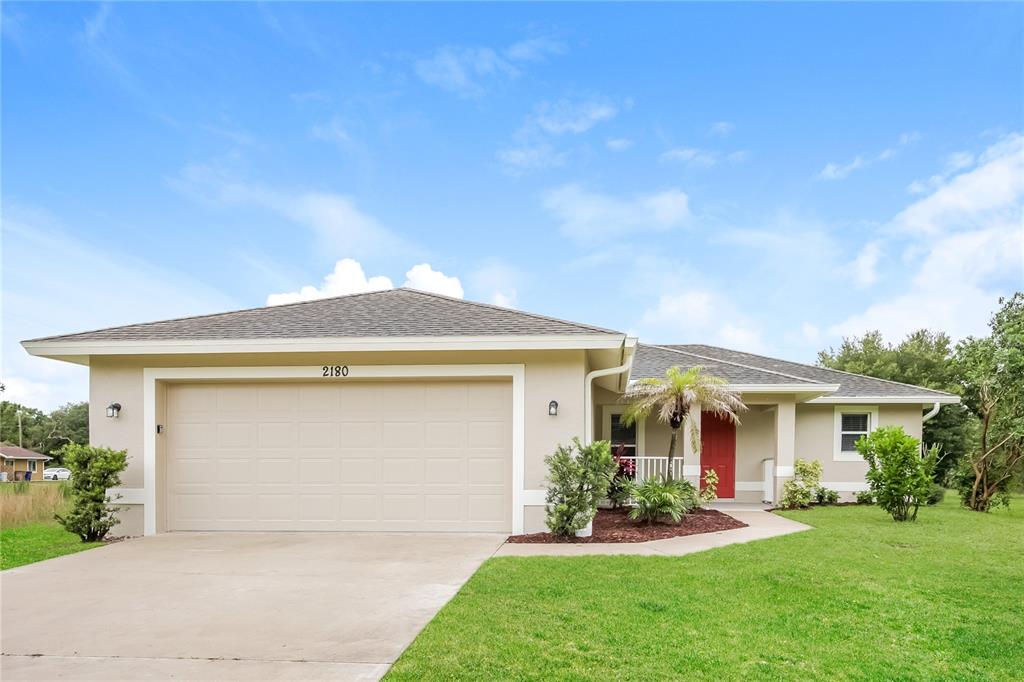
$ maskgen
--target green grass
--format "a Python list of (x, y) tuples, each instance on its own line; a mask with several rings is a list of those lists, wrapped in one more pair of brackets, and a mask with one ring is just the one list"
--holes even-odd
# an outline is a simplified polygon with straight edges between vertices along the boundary
[(0, 529), (0, 571), (88, 549), (104, 544), (102, 542), (82, 543), (78, 536), (66, 531), (54, 521), (30, 523), (16, 527)]
[(834, 507), (784, 513), (816, 528), (808, 532), (681, 557), (566, 557), (500, 558), (487, 561), (395, 664), (387, 679), (724, 680), (1021, 680), (1024, 645), (1024, 499), (1015, 499), (1013, 508), (982, 515), (960, 509), (952, 498), (936, 507), (922, 509), (917, 523), (896, 524), (877, 507)]

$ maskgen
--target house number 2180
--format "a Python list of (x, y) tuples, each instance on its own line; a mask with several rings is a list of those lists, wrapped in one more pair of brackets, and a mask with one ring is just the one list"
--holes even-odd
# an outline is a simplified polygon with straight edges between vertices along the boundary
[(347, 377), (349, 373), (349, 369), (347, 365), (324, 365), (322, 368), (322, 377)]

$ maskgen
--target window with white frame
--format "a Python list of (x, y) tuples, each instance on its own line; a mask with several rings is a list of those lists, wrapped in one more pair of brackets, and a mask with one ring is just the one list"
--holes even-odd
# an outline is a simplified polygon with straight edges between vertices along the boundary
[(837, 406), (835, 416), (835, 441), (834, 460), (857, 461), (863, 459), (856, 448), (857, 441), (866, 436), (878, 425), (878, 412), (876, 407), (860, 406)]
[(37, 461), (35, 460), (28, 460), (27, 463), (27, 470), (32, 472), (36, 472), (37, 470)]

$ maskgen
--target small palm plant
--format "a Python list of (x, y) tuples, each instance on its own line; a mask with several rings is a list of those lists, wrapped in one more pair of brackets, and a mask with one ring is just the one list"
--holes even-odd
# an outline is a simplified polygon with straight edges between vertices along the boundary
[[(684, 370), (675, 365), (667, 370), (664, 378), (643, 378), (630, 385), (622, 398), (629, 404), (623, 415), (623, 422), (629, 425), (656, 412), (659, 421), (668, 424), (671, 429), (668, 457), (667, 479), (671, 479), (679, 432), (688, 414), (695, 408), (710, 412), (739, 424), (738, 413), (747, 409), (738, 392), (728, 387), (726, 380), (704, 373), (703, 367), (697, 366)], [(695, 452), (700, 450), (699, 430), (691, 429), (691, 443)]]

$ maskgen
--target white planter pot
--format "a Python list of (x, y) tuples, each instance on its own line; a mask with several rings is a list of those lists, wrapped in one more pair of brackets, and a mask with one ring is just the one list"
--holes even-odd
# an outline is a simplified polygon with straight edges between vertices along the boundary
[(591, 521), (583, 528), (575, 532), (575, 537), (590, 537), (593, 532), (593, 522)]

